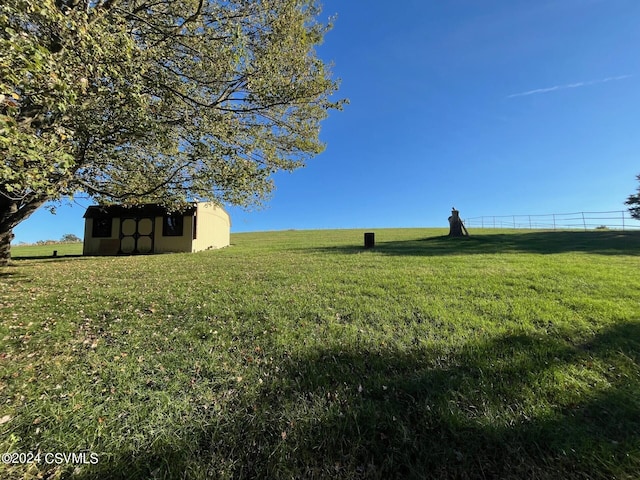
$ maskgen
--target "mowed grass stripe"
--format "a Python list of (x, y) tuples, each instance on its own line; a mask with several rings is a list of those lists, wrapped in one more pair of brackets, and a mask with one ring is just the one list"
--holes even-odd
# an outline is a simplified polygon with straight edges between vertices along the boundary
[(376, 230), (376, 248), (363, 249), (363, 230), (270, 232), (232, 235), (232, 247), (217, 251), (153, 256), (38, 259), (26, 249), (16, 256), (30, 257), (0, 271), (0, 341), (1, 451), (98, 452), (98, 465), (3, 465), (2, 478), (54, 475), (96, 478), (636, 478), (640, 469), (640, 276), (640, 236), (635, 232), (563, 232), (481, 231), (469, 238), (449, 239), (443, 229)]

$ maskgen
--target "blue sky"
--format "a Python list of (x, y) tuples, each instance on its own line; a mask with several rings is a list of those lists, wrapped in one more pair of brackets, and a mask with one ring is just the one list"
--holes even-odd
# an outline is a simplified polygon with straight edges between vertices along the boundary
[[(335, 25), (318, 51), (322, 59), (333, 63), (334, 76), (341, 79), (340, 96), (351, 100), (342, 112), (333, 112), (322, 126), (321, 138), (327, 145), (326, 151), (295, 172), (275, 175), (277, 190), (264, 209), (248, 212), (230, 207), (234, 232), (318, 228), (445, 227), (452, 205), (459, 209), (463, 218), (479, 216), (625, 210), (624, 201), (638, 186), (635, 176), (640, 173), (640, 1), (631, 0), (404, 0), (400, 2), (325, 0), (323, 18), (337, 14)], [(83, 209), (92, 202), (78, 199), (73, 205), (59, 206), (55, 217), (42, 208), (15, 230), (16, 242), (60, 237), (67, 232), (83, 237)]]

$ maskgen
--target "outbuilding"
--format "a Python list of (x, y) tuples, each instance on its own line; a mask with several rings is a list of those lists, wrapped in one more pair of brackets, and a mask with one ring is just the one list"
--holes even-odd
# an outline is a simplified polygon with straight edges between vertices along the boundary
[(143, 254), (177, 252), (193, 252), (224, 247), (230, 245), (230, 217), (224, 209), (210, 202), (195, 203), (181, 212), (170, 212), (164, 207), (152, 204), (133, 207), (115, 205), (101, 206), (90, 206), (85, 213), (84, 255), (96, 255)]

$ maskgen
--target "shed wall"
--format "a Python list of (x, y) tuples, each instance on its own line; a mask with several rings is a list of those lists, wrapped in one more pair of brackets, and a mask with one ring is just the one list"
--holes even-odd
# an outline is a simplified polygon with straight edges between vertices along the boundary
[(183, 236), (163, 236), (163, 217), (156, 217), (154, 228), (155, 232), (154, 251), (156, 253), (185, 252), (191, 252), (192, 244), (192, 233), (193, 217), (189, 215), (184, 217), (183, 224)]
[(196, 219), (197, 238), (193, 240), (192, 249), (193, 253), (211, 248), (215, 249), (225, 247), (230, 244), (230, 230), (231, 224), (229, 215), (225, 210), (210, 203), (198, 203), (196, 212), (197, 220)]
[[(194, 214), (197, 218), (194, 225), (197, 231), (196, 239), (193, 239), (194, 217), (190, 214), (185, 216), (183, 222), (183, 236), (163, 236), (163, 216), (153, 216), (153, 253), (183, 252), (195, 252), (212, 248), (221, 248), (230, 245), (230, 218), (225, 210), (212, 204), (212, 203), (198, 203)], [(121, 218), (117, 216), (111, 219), (112, 225), (110, 237), (93, 238), (92, 233), (95, 218), (85, 218), (85, 225), (83, 255), (117, 255), (120, 249), (120, 236)]]
[(83, 255), (116, 255), (119, 249), (120, 243), (119, 237), (120, 233), (120, 218), (113, 218), (112, 220), (111, 236), (95, 238), (92, 235), (94, 218), (85, 218), (85, 227), (83, 247)]

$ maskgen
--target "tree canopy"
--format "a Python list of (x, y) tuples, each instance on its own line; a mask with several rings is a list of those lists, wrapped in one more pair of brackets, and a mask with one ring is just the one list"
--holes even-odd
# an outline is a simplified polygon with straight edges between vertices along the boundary
[(313, 0), (5, 0), (0, 7), (0, 230), (0, 250), (10, 239), (12, 229), (46, 201), (85, 192), (100, 202), (129, 204), (156, 203), (175, 208), (194, 200), (210, 200), (224, 204), (248, 206), (264, 203), (273, 189), (272, 173), (283, 170), (292, 171), (323, 150), (318, 127), (331, 109), (340, 109), (343, 102), (331, 100), (338, 86), (314, 49), (332, 25), (319, 22), (320, 6)]
[[(625, 204), (629, 206), (629, 211), (632, 217), (636, 219), (640, 220), (640, 186), (639, 186), (636, 194), (630, 195), (625, 203)], [(640, 175), (637, 175), (637, 180), (640, 181)]]
[(60, 241), (64, 243), (73, 243), (82, 242), (82, 239), (77, 236), (74, 234), (67, 233), (69, 234), (65, 234), (62, 236)]

